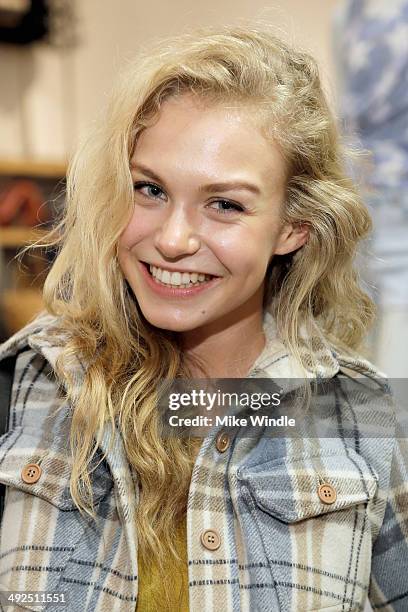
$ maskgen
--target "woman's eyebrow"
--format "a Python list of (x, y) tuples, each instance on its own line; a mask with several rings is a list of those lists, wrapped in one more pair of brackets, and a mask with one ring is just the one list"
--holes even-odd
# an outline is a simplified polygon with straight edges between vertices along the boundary
[(136, 171), (138, 171), (152, 179), (160, 183), (164, 184), (164, 182), (160, 177), (147, 167), (140, 164), (136, 164), (132, 162), (130, 162), (130, 169)]
[[(244, 181), (226, 181), (224, 182), (218, 182), (200, 186), (199, 191), (209, 193), (223, 192), (237, 190), (247, 190), (257, 195), (261, 195), (261, 190), (257, 185)], [(130, 164), (131, 170), (139, 171), (150, 178), (164, 185), (166, 183), (158, 175), (146, 166), (139, 164), (135, 164), (131, 162)]]
[(251, 192), (257, 195), (260, 195), (261, 191), (256, 185), (243, 181), (236, 182), (234, 181), (227, 182), (219, 182), (206, 185), (200, 187), (199, 190), (200, 191), (211, 193), (224, 191), (241, 190), (246, 190)]

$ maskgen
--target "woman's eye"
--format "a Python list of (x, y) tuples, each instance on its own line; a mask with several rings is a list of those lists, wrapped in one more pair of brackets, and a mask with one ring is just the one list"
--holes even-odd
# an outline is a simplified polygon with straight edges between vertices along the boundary
[(229, 214), (237, 212), (245, 212), (242, 206), (233, 202), (225, 200), (218, 200), (211, 203), (211, 208), (215, 209), (217, 213), (222, 214)]
[(134, 190), (149, 198), (154, 199), (163, 199), (162, 197), (164, 194), (163, 190), (156, 184), (143, 182), (139, 182), (134, 184)]

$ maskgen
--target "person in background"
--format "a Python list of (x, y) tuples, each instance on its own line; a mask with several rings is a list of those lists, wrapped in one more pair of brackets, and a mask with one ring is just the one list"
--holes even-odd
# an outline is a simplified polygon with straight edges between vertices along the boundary
[[(372, 240), (368, 245), (369, 252), (362, 269), (378, 308), (378, 319), (371, 341), (371, 358), (390, 378), (408, 378), (408, 133), (408, 0), (349, 0), (339, 6), (335, 16), (335, 46), (340, 88), (340, 111), (343, 117), (346, 136), (356, 135), (364, 148), (372, 153), (369, 167), (364, 170), (362, 179), (366, 192), (366, 197), (373, 220), (374, 231)], [(356, 166), (354, 172), (361, 174)]]

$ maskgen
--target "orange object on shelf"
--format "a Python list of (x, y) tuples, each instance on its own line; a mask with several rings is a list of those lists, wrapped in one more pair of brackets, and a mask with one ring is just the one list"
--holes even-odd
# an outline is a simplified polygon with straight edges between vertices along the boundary
[(23, 179), (19, 179), (11, 181), (8, 185), (0, 194), (0, 226), (9, 225), (16, 222), (21, 225), (28, 226), (35, 226), (42, 222), (48, 221), (49, 213), (41, 190), (37, 183), (31, 180)]

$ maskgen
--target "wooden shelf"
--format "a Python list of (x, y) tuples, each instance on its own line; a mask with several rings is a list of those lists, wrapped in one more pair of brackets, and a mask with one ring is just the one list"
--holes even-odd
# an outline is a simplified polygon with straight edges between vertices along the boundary
[(0, 175), (7, 176), (21, 176), (56, 179), (65, 177), (67, 169), (67, 164), (63, 162), (16, 159), (0, 159)]
[(44, 236), (48, 231), (48, 230), (25, 227), (13, 226), (8, 227), (0, 227), (0, 248), (18, 248), (23, 247), (32, 242)]

